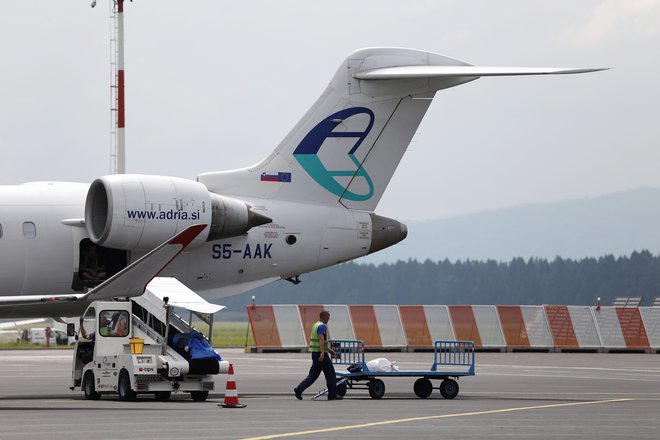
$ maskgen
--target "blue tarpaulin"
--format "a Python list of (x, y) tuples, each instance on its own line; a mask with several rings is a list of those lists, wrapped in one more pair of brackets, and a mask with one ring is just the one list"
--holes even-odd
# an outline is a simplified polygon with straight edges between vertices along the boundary
[(200, 332), (193, 330), (187, 333), (180, 333), (173, 336), (173, 343), (175, 348), (184, 349), (190, 356), (190, 358), (194, 360), (199, 359), (216, 359), (220, 362), (222, 360), (221, 356), (217, 353)]

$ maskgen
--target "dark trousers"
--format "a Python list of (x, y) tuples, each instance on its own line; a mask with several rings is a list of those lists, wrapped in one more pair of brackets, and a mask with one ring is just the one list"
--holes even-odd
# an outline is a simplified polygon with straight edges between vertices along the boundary
[(316, 381), (320, 375), (321, 371), (324, 373), (328, 390), (328, 398), (333, 399), (337, 397), (336, 384), (336, 377), (335, 372), (330, 355), (327, 351), (322, 362), (319, 361), (320, 352), (311, 352), (312, 364), (310, 368), (308, 376), (296, 387), (300, 393), (311, 386)]

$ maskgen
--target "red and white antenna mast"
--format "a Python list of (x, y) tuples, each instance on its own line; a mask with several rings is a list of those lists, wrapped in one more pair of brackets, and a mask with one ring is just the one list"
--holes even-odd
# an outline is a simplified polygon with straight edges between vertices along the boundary
[(117, 131), (116, 150), (116, 167), (115, 171), (118, 175), (126, 173), (125, 166), (125, 113), (124, 88), (125, 84), (124, 67), (124, 34), (123, 11), (123, 6), (124, 0), (115, 0), (117, 11), (117, 33), (116, 37), (117, 41), (117, 62), (116, 66), (117, 70), (116, 77), (117, 99), (116, 126)]
[[(111, 24), (110, 28), (111, 36), (111, 100), (113, 104), (111, 122), (111, 173), (116, 174), (125, 174), (125, 94), (124, 53), (124, 31), (123, 12), (124, 0), (110, 0), (110, 12)], [(92, 7), (96, 6), (96, 1), (92, 1)]]

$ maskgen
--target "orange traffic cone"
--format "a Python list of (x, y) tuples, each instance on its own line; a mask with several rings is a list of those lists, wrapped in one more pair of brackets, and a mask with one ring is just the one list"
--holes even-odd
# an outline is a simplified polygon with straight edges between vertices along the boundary
[(226, 385), (226, 390), (223, 404), (217, 404), (225, 408), (243, 408), (247, 406), (246, 404), (240, 404), (238, 398), (236, 384), (233, 367), (233, 364), (230, 363), (229, 367), (227, 384)]

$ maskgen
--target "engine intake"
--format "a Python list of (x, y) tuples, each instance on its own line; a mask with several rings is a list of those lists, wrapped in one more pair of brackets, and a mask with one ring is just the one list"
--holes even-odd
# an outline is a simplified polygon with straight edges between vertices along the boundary
[(91, 185), (86, 199), (85, 214), (86, 227), (91, 240), (97, 244), (112, 248), (127, 250), (150, 250), (191, 225), (203, 223), (211, 226), (190, 244), (191, 247), (201, 246), (204, 242), (243, 234), (253, 227), (272, 222), (270, 218), (250, 210), (250, 205), (244, 201), (212, 193), (201, 183), (181, 178), (145, 175), (124, 175), (105, 176), (95, 180)]

